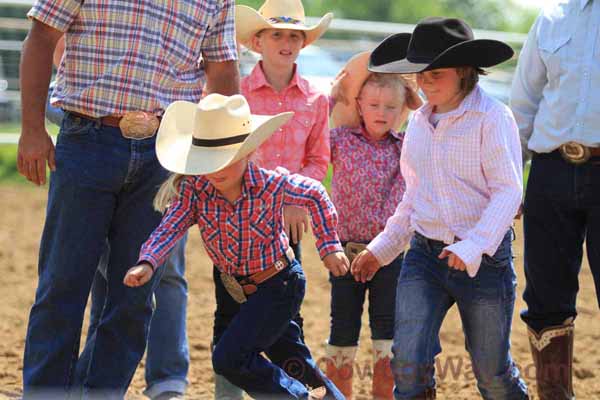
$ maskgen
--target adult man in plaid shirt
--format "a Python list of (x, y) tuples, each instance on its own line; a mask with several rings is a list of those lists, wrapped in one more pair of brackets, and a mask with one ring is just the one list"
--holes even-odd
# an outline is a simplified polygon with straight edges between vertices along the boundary
[[(235, 43), (233, 37), (233, 0), (180, 1), (176, 2), (159, 1), (37, 0), (28, 15), (32, 20), (32, 28), (24, 44), (21, 68), (21, 81), (23, 116), (18, 158), (18, 171), (36, 185), (45, 184), (47, 163), (51, 170), (46, 221), (40, 247), (38, 288), (29, 321), (23, 367), (24, 398), (64, 398), (72, 387), (76, 370), (86, 371), (82, 384), (86, 395), (122, 399), (144, 351), (151, 313), (151, 295), (161, 277), (158, 273), (148, 285), (133, 289), (124, 287), (121, 281), (128, 267), (136, 262), (139, 247), (162, 218), (152, 207), (153, 194), (168, 174), (156, 160), (154, 132), (160, 116), (170, 103), (177, 100), (199, 101), (205, 79), (207, 91), (233, 94), (239, 90)], [(107, 297), (95, 338), (86, 344), (87, 365), (77, 365), (83, 313), (94, 274), (107, 239), (111, 249), (107, 273)], [(55, 148), (44, 126), (45, 99), (51, 73), (52, 53), (58, 39), (64, 33), (66, 43), (65, 57), (59, 68), (52, 103), (67, 112)]]

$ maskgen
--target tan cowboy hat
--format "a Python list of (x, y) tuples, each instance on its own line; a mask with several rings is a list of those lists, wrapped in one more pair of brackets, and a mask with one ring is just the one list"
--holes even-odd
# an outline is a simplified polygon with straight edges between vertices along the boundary
[[(365, 82), (373, 72), (368, 71), (369, 60), (371, 53), (369, 50), (358, 54), (352, 57), (337, 75), (335, 84), (332, 88), (332, 96), (336, 101), (331, 113), (332, 126), (335, 127), (345, 126), (350, 127), (360, 127), (361, 120), (356, 100)], [(417, 89), (416, 80), (414, 75), (398, 75), (399, 79), (403, 81), (406, 92), (406, 97), (405, 104), (410, 110), (415, 110), (421, 106), (422, 102), (417, 93)], [(400, 129), (404, 123), (409, 111), (405, 109), (398, 120), (397, 126), (393, 126), (396, 130)]]
[(189, 175), (201, 175), (216, 172), (242, 159), (263, 143), (277, 129), (293, 116), (293, 111), (270, 116), (262, 115), (252, 115), (246, 99), (241, 95), (225, 96), (218, 94), (210, 94), (201, 100), (198, 104), (185, 101), (176, 101), (169, 105), (164, 114), (157, 134), (156, 151), (158, 159), (162, 166), (172, 172)]
[(327, 29), (333, 17), (333, 13), (326, 13), (316, 25), (310, 26), (305, 26), (305, 15), (303, 6), (301, 0), (266, 0), (264, 4), (257, 11), (250, 7), (243, 5), (237, 5), (235, 11), (235, 19), (236, 39), (243, 45), (249, 49), (254, 50), (252, 43), (252, 39), (256, 33), (264, 29), (286, 29), (303, 31), (305, 35), (304, 47), (317, 40)]

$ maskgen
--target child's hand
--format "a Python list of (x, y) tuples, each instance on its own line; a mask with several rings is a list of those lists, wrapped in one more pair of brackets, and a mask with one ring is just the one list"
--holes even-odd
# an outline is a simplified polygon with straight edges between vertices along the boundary
[(351, 266), (351, 271), (356, 281), (364, 283), (371, 280), (379, 269), (382, 267), (379, 263), (375, 256), (367, 249), (365, 249), (358, 254), (354, 259)]
[(439, 255), (438, 258), (441, 259), (448, 257), (448, 266), (454, 269), (462, 271), (466, 271), (466, 265), (462, 260), (462, 259), (453, 253), (447, 250), (443, 250)]
[(326, 268), (336, 277), (345, 275), (349, 269), (349, 262), (344, 252), (339, 251), (339, 252), (330, 253), (322, 260)]
[(344, 97), (343, 91), (341, 87), (341, 81), (348, 75), (348, 71), (342, 70), (334, 79), (332, 83), (331, 93), (331, 97), (336, 103), (339, 102), (345, 105), (349, 105), (349, 100)]
[(124, 278), (123, 283), (130, 287), (136, 287), (141, 286), (148, 282), (152, 277), (154, 273), (152, 267), (149, 263), (144, 262), (140, 264), (130, 268), (127, 272)]
[(293, 206), (285, 206), (283, 210), (284, 222), (284, 229), (293, 244), (297, 243), (301, 241), (304, 232), (307, 232), (309, 221), (307, 211), (303, 207)]

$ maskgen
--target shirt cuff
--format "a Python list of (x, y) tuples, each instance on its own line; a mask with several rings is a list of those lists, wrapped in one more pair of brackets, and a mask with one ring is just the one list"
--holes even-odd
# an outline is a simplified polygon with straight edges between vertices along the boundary
[(472, 278), (477, 275), (482, 260), (483, 250), (469, 239), (466, 239), (445, 247), (445, 249), (453, 253), (461, 259), (465, 263), (467, 270), (467, 274)]
[(367, 249), (373, 254), (381, 266), (388, 265), (400, 255), (404, 249), (397, 249), (392, 246), (383, 239), (381, 234), (377, 236), (367, 245)]
[(325, 241), (323, 245), (318, 248), (318, 250), (321, 260), (322, 260), (328, 255), (331, 253), (338, 252), (342, 252), (344, 251), (338, 239), (336, 238), (332, 240)]
[(153, 272), (157, 271), (156, 270), (161, 264), (158, 259), (150, 255), (146, 254), (146, 255), (141, 255), (136, 265), (140, 265), (142, 263), (147, 263), (151, 265)]

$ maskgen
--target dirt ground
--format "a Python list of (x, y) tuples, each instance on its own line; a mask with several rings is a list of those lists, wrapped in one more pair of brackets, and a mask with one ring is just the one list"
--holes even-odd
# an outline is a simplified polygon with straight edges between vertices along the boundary
[[(29, 310), (33, 300), (37, 279), (37, 259), (39, 240), (43, 224), (47, 189), (27, 186), (0, 186), (0, 278), (0, 292), (2, 296), (0, 307), (0, 398), (17, 398), (20, 394), (22, 382), (22, 357)], [(188, 331), (191, 356), (188, 399), (212, 399), (213, 383), (209, 349), (212, 332), (212, 314), (214, 310), (213, 285), (211, 275), (211, 265), (200, 244), (199, 234), (195, 230), (190, 236), (187, 248), (188, 259), (187, 276), (189, 283)], [(594, 292), (593, 282), (586, 264), (581, 274), (576, 333), (574, 386), (578, 399), (600, 399), (600, 380), (595, 379), (600, 363), (600, 320)], [(438, 369), (438, 399), (475, 399), (479, 397), (467, 354), (464, 349), (464, 339), (458, 314), (454, 307), (444, 322), (441, 334), (443, 352), (437, 364), (445, 368), (446, 373)], [(312, 245), (312, 238), (307, 238), (303, 244), (308, 290), (302, 309), (305, 320), (305, 335), (315, 358), (322, 358), (329, 328), (329, 287), (326, 271), (320, 262)], [(512, 338), (512, 353), (532, 390), (535, 371), (531, 364), (525, 326), (518, 317), (518, 313), (524, 306), (521, 296), (524, 286), (523, 274), (521, 225), (517, 224), (517, 240), (513, 245), (517, 256), (515, 264), (519, 278), (519, 294), (515, 310)], [(370, 399), (370, 371), (371, 355), (368, 322), (365, 315), (357, 364), (355, 386), (356, 399)], [(141, 399), (144, 386), (143, 364), (136, 373), (128, 395), (130, 399)]]

